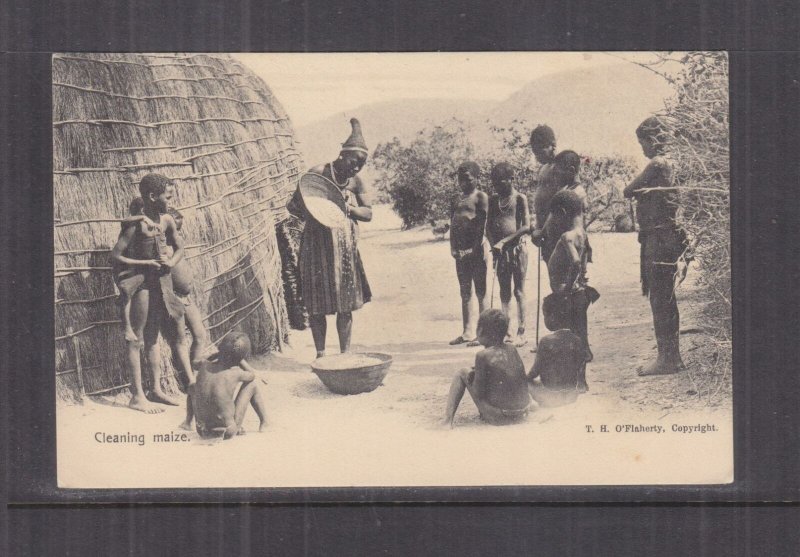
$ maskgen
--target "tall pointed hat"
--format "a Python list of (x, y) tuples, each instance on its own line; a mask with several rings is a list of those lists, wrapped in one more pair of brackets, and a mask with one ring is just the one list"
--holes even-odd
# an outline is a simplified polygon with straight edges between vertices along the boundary
[(348, 139), (342, 145), (341, 151), (357, 151), (369, 154), (365, 141), (362, 134), (360, 122), (355, 118), (351, 118), (350, 122), (352, 129), (352, 131)]

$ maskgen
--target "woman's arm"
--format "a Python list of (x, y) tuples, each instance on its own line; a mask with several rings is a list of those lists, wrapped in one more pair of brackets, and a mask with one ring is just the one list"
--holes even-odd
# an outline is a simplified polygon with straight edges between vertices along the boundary
[(624, 188), (623, 192), (624, 198), (632, 198), (637, 196), (638, 194), (637, 190), (644, 188), (653, 186), (654, 179), (660, 172), (660, 165), (659, 161), (651, 160), (642, 172), (629, 184)]
[(371, 207), (365, 198), (363, 192), (352, 192), (357, 202), (358, 206), (348, 205), (350, 219), (351, 218), (356, 221), (369, 222), (372, 220), (372, 209)]

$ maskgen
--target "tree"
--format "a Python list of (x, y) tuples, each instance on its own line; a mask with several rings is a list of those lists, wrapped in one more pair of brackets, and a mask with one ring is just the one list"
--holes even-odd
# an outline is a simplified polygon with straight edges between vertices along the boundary
[[(586, 190), (589, 205), (586, 217), (586, 225), (602, 230), (616, 230), (620, 216), (630, 215), (630, 204), (622, 197), (622, 189), (636, 174), (636, 167), (633, 160), (617, 156), (599, 156), (581, 153), (582, 158), (581, 165), (576, 181)], [(529, 133), (534, 128), (525, 121), (515, 120), (507, 127), (492, 126), (492, 131), (495, 138), (494, 148), (479, 159), (485, 172), (490, 172), (492, 166), (498, 162), (507, 162), (513, 165), (517, 171), (516, 188), (527, 195), (532, 208), (534, 191), (533, 180), (538, 171), (538, 166), (531, 152), (529, 144)]]
[(372, 163), (378, 174), (375, 183), (377, 189), (392, 201), (394, 210), (401, 218), (405, 228), (426, 222), (431, 219), (449, 218), (452, 205), (460, 193), (456, 183), (456, 170), (460, 162), (473, 158), (474, 150), (463, 122), (453, 119), (443, 125), (420, 131), (409, 145), (404, 145), (396, 138), (391, 142), (378, 145), (372, 159)]
[(690, 52), (677, 59), (682, 69), (672, 81), (676, 94), (666, 101), (666, 110), (659, 116), (667, 129), (664, 149), (674, 164), (676, 185), (680, 199), (677, 220), (691, 238), (691, 251), (697, 262), (700, 273), (700, 284), (705, 289), (709, 302), (704, 309), (705, 322), (723, 342), (729, 342), (731, 329), (730, 262), (730, 217), (728, 59), (726, 52)]

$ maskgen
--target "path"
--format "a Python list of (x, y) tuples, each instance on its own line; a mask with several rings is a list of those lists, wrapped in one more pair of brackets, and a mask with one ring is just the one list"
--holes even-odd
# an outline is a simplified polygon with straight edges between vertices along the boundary
[[(395, 217), (381, 206), (374, 222), (362, 227), (361, 250), (375, 298), (354, 315), (354, 349), (387, 352), (396, 358), (383, 385), (373, 393), (344, 397), (329, 393), (308, 369), (314, 354), (310, 331), (294, 331), (285, 353), (252, 359), (266, 380), (265, 398), (269, 416), (268, 429), (259, 435), (252, 412), (244, 422), (249, 435), (226, 442), (203, 442), (192, 432), (185, 443), (153, 443), (153, 435), (175, 431), (184, 409), (168, 408), (165, 413), (148, 417), (126, 408), (123, 394), (76, 406), (58, 405), (58, 446), (59, 480), (62, 486), (138, 487), (492, 485), (723, 483), (732, 478), (732, 440), (730, 404), (709, 408), (691, 393), (690, 375), (638, 379), (634, 370), (655, 353), (649, 309), (638, 285), (638, 245), (634, 234), (592, 235), (597, 262), (590, 269), (591, 283), (603, 294), (590, 311), (590, 336), (595, 356), (586, 373), (591, 390), (570, 407), (534, 410), (527, 422), (499, 428), (481, 423), (475, 405), (465, 396), (452, 431), (438, 428), (451, 378), (457, 369), (471, 366), (478, 349), (446, 344), (460, 332), (460, 305), (455, 271), (447, 242), (436, 241), (428, 227), (400, 232)], [(97, 432), (142, 435), (143, 444), (98, 444)], [(661, 433), (615, 434), (613, 428), (627, 424), (661, 427)], [(534, 334), (536, 277), (534, 266), (528, 280), (531, 339)], [(715, 433), (689, 435), (675, 432), (675, 426), (714, 424)], [(520, 351), (528, 370), (535, 356), (527, 346)], [(330, 324), (329, 353), (336, 353), (335, 328)], [(696, 466), (697, 454), (704, 455), (703, 466)], [(610, 434), (597, 433), (606, 424)]]

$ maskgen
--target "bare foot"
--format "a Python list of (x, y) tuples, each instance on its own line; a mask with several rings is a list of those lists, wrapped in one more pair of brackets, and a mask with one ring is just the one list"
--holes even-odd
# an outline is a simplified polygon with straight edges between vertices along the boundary
[(140, 411), (144, 413), (150, 414), (154, 414), (164, 412), (164, 409), (158, 407), (152, 404), (150, 401), (143, 397), (135, 395), (131, 399), (128, 406), (132, 409)]
[(192, 431), (192, 427), (191, 422), (185, 420), (181, 423), (180, 423), (178, 427), (183, 430), (190, 431)]
[(453, 429), (454, 425), (452, 420), (446, 418), (437, 423), (438, 429), (447, 429), (445, 430)]
[(467, 348), (468, 347), (471, 347), (480, 346), (480, 342), (476, 339), (475, 339), (466, 343)]
[(263, 432), (267, 425), (266, 421), (260, 423), (258, 431), (261, 432)]
[(655, 362), (645, 367), (639, 369), (637, 373), (638, 376), (666, 375), (675, 374), (685, 369), (685, 366), (681, 360), (669, 362), (664, 359), (659, 357)]
[(323, 357), (325, 356), (325, 352), (323, 351), (318, 351), (316, 354), (316, 358), (318, 359)]
[(526, 345), (528, 341), (527, 340), (524, 336), (524, 331), (522, 334), (517, 336), (515, 341), (514, 344), (516, 347), (521, 347)]
[(585, 393), (589, 391), (589, 387), (587, 383), (585, 381), (580, 383), (579, 383), (576, 388), (577, 392), (583, 394), (581, 393)]
[(153, 402), (174, 406), (180, 406), (178, 400), (166, 395), (163, 391), (159, 390), (154, 390), (149, 393), (149, 399)]
[(138, 338), (135, 333), (131, 328), (125, 328), (124, 335), (125, 340), (128, 342), (137, 342)]
[(237, 435), (241, 436), (242, 435), (246, 435), (246, 432), (243, 426), (240, 426), (238, 431), (237, 434)]
[(458, 345), (463, 344), (469, 342), (467, 338), (462, 334), (449, 342), (449, 345)]

